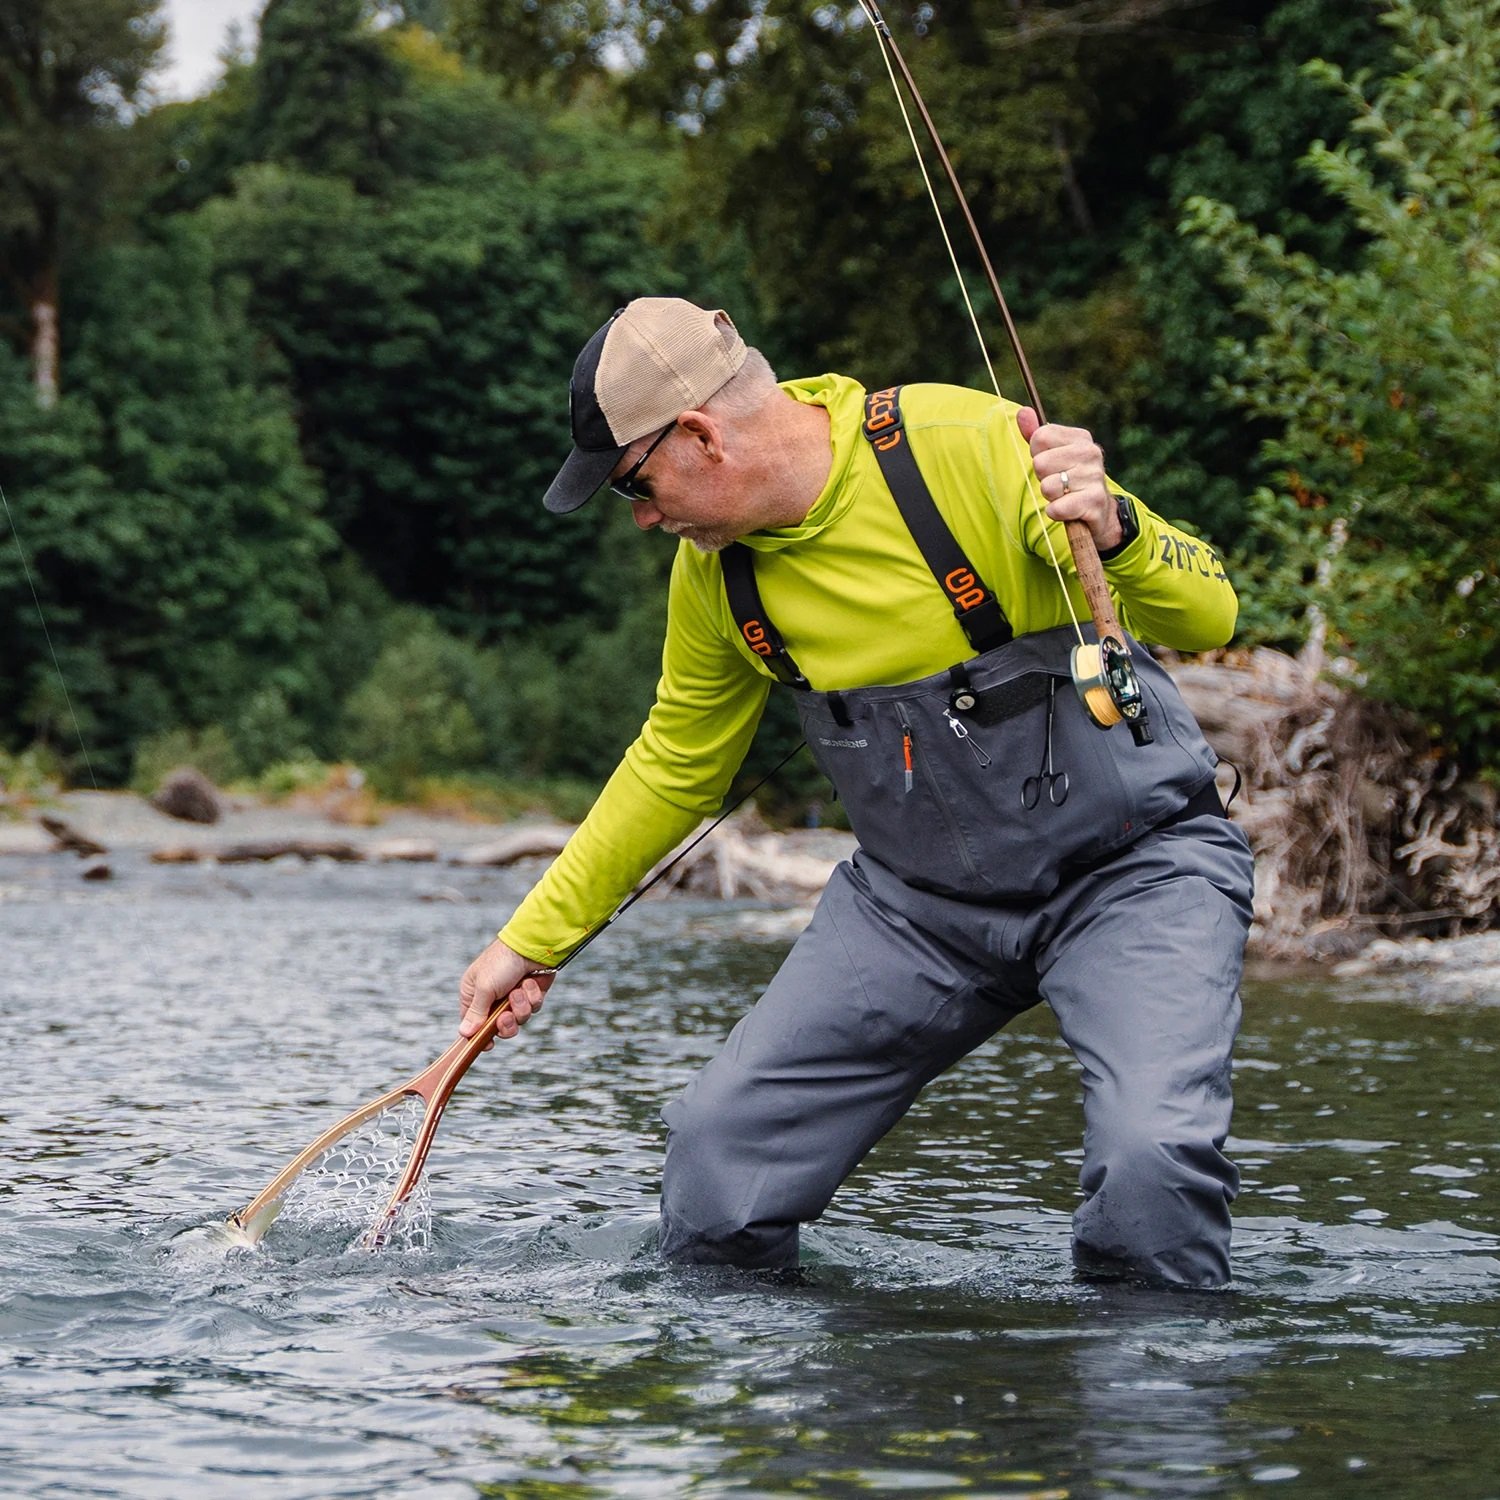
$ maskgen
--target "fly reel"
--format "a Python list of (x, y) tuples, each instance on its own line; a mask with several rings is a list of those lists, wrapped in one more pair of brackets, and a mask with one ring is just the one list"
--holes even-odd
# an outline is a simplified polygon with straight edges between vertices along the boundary
[(1129, 653), (1120, 642), (1105, 635), (1099, 643), (1083, 643), (1072, 648), (1071, 673), (1075, 688), (1090, 721), (1101, 729), (1109, 729), (1123, 720), (1128, 724), (1135, 745), (1151, 744), (1154, 738), (1147, 720), (1145, 701)]

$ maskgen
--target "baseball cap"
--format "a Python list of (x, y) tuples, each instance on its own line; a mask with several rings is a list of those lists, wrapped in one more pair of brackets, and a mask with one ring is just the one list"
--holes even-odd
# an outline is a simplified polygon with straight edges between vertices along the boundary
[(699, 407), (740, 370), (748, 353), (743, 340), (723, 311), (703, 309), (681, 298), (648, 297), (636, 299), (617, 311), (589, 340), (576, 360), (570, 384), (570, 420), (574, 447), (543, 498), (548, 511), (565, 514), (579, 508), (602, 486), (628, 446), (641, 437), (668, 427), (682, 412)]

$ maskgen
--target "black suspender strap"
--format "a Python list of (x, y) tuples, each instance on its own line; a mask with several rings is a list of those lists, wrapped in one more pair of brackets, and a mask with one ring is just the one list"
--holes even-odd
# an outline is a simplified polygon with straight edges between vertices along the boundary
[[(942, 518), (911, 451), (899, 405), (900, 386), (867, 395), (863, 433), (870, 442), (900, 514), (975, 651), (982, 653), (1011, 642), (1014, 633), (998, 602), (980, 578)], [(738, 541), (719, 552), (729, 607), (744, 642), (761, 657), (777, 681), (807, 691), (812, 687), (789, 652), (778, 630), (766, 615), (755, 577), (753, 551)], [(974, 695), (960, 666), (952, 679), (953, 703), (965, 710), (974, 706)]]
[(975, 650), (981, 653), (1006, 644), (1015, 634), (999, 603), (980, 578), (943, 519), (916, 462), (904, 427), (899, 400), (901, 387), (897, 386), (867, 394), (863, 432), (872, 447), (883, 475), (907, 527)]
[(811, 686), (789, 653), (779, 632), (765, 614), (755, 577), (752, 550), (736, 541), (719, 552), (729, 606), (742, 637), (752, 650), (764, 659), (768, 668), (779, 681), (794, 688), (808, 690)]

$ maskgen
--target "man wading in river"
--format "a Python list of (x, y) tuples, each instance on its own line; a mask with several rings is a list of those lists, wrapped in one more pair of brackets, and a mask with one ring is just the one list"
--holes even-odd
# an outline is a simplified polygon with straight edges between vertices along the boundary
[[(674, 298), (640, 298), (618, 313), (585, 345), (572, 373), (572, 452), (544, 499), (549, 511), (572, 512), (607, 484), (630, 502), (638, 526), (678, 536), (659, 695), (643, 730), (566, 849), (461, 981), (466, 1035), (508, 994), (514, 1011), (497, 1028), (507, 1038), (540, 1006), (554, 966), (602, 922), (663, 854), (719, 808), (777, 678), (793, 691), (810, 749), (835, 786), (859, 839), (770, 988), (664, 1116), (669, 1132), (662, 1194), (660, 1251), (670, 1260), (767, 1268), (795, 1265), (800, 1224), (819, 1218), (840, 1183), (931, 1080), (1040, 999), (1050, 1005), (1083, 1070), (1085, 1133), (1074, 1255), (1082, 1269), (1208, 1288), (1226, 1281), (1236, 1170), (1222, 1152), (1231, 1113), (1230, 1066), (1253, 872), (1245, 836), (1225, 818), (1212, 783), (1215, 759), (1167, 675), (1140, 649), (1133, 653), (1155, 736), (1149, 745), (1089, 723), (1068, 675), (1074, 631), (1047, 543), (1067, 558), (1062, 521), (1081, 518), (1094, 536), (1121, 622), (1131, 635), (1187, 651), (1217, 647), (1232, 635), (1237, 599), (1214, 554), (1111, 486), (1092, 436), (973, 390), (927, 384), (868, 394), (854, 380), (830, 374), (781, 384), (725, 317)], [(1047, 504), (1048, 525), (1028, 495), (1028, 464)]]

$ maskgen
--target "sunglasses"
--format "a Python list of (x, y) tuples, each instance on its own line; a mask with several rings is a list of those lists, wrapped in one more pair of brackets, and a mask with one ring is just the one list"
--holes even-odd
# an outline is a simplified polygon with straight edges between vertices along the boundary
[(675, 428), (677, 424), (674, 419), (653, 441), (639, 459), (624, 474), (608, 483), (608, 487), (613, 493), (631, 501), (648, 500), (651, 496), (649, 479), (638, 478), (643, 467), (657, 448)]

